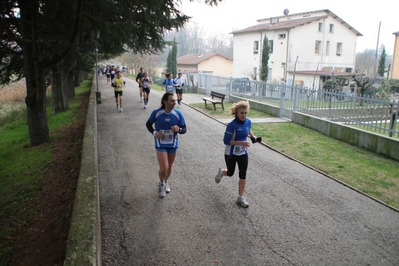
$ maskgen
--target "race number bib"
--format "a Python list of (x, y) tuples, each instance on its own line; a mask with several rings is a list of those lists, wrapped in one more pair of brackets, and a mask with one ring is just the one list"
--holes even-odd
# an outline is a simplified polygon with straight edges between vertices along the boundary
[(171, 85), (167, 85), (166, 87), (166, 91), (169, 92), (173, 92), (174, 90), (173, 91), (173, 86)]
[(160, 143), (163, 144), (172, 144), (173, 142), (173, 131), (171, 130), (161, 130), (161, 132), (163, 135), (162, 139), (160, 139)]
[(241, 155), (245, 154), (247, 150), (247, 147), (241, 146), (234, 146), (233, 153), (233, 154), (238, 156)]

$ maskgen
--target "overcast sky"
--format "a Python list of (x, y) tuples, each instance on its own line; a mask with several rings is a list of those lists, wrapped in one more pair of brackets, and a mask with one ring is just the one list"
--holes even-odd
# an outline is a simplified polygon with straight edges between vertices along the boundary
[(357, 48), (357, 52), (361, 52), (367, 49), (376, 49), (380, 22), (381, 23), (378, 47), (384, 44), (388, 55), (393, 55), (394, 37), (393, 33), (399, 31), (399, 18), (398, 14), (399, 10), (396, 6), (397, 0), (382, 0), (370, 2), (355, 0), (336, 0), (332, 1), (314, 0), (277, 0), (272, 1), (266, 0), (225, 0), (216, 7), (210, 7), (205, 5), (203, 0), (194, 0), (194, 2), (189, 2), (189, 0), (183, 0), (182, 10), (184, 14), (194, 17), (191, 19), (201, 27), (216, 33), (224, 34), (258, 24), (257, 20), (272, 17), (282, 16), (284, 9), (289, 9), (289, 14), (293, 14), (324, 9), (328, 9), (339, 17), (363, 35), (358, 37)]

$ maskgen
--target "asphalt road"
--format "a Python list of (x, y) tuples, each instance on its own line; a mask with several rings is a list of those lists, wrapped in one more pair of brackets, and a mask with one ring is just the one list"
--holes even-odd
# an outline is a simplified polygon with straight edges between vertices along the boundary
[(217, 185), (214, 180), (218, 167), (224, 167), (222, 139), (225, 125), (204, 115), (185, 105), (180, 108), (186, 118), (188, 133), (181, 136), (179, 150), (170, 180), (171, 192), (163, 199), (159, 198), (157, 191), (158, 177), (158, 168), (152, 136), (146, 129), (145, 124), (152, 110), (159, 107), (162, 94), (155, 91), (151, 92), (148, 110), (144, 110), (139, 101), (137, 83), (129, 79), (124, 93), (124, 113), (117, 112), (112, 88), (106, 84), (104, 77), (100, 76), (100, 87), (102, 102), (97, 108), (100, 197), (103, 265), (399, 265), (399, 213), (335, 181), (260, 144), (251, 145), (246, 194), (250, 207), (244, 210), (235, 204), (238, 192), (238, 176), (226, 177)]

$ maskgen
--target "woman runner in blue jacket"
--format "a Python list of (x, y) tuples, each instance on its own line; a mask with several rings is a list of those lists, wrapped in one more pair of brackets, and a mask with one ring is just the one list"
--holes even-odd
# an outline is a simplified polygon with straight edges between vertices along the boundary
[(248, 165), (248, 149), (250, 142), (246, 139), (250, 137), (253, 143), (257, 142), (261, 142), (261, 138), (256, 138), (251, 129), (251, 120), (247, 119), (250, 106), (248, 101), (239, 101), (241, 102), (234, 103), (231, 108), (231, 114), (235, 117), (227, 126), (224, 135), (223, 141), (225, 145), (225, 160), (227, 169), (219, 168), (218, 172), (215, 178), (216, 183), (220, 182), (223, 176), (233, 176), (235, 169), (237, 163), (239, 171), (238, 194), (238, 198), (236, 202), (241, 207), (247, 208), (249, 205), (244, 196), (243, 197), (246, 183), (246, 176)]

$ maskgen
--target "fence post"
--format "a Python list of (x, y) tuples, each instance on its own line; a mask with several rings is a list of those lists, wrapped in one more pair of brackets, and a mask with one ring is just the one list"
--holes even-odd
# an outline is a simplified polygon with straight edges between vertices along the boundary
[(397, 116), (399, 112), (399, 101), (396, 105), (396, 109), (395, 106), (395, 102), (394, 102), (390, 104), (390, 110), (391, 116), (389, 130), (389, 137), (392, 137), (393, 135), (394, 130), (395, 132)]
[(298, 107), (299, 97), (299, 84), (296, 84), (295, 87), (294, 98), (294, 102), (293, 111), (297, 111)]
[(231, 95), (233, 84), (233, 77), (230, 76), (229, 92), (229, 97)]
[(286, 91), (286, 83), (284, 82), (282, 82), (282, 85), (280, 99), (280, 112), (279, 116), (280, 118), (283, 117), (284, 103)]

